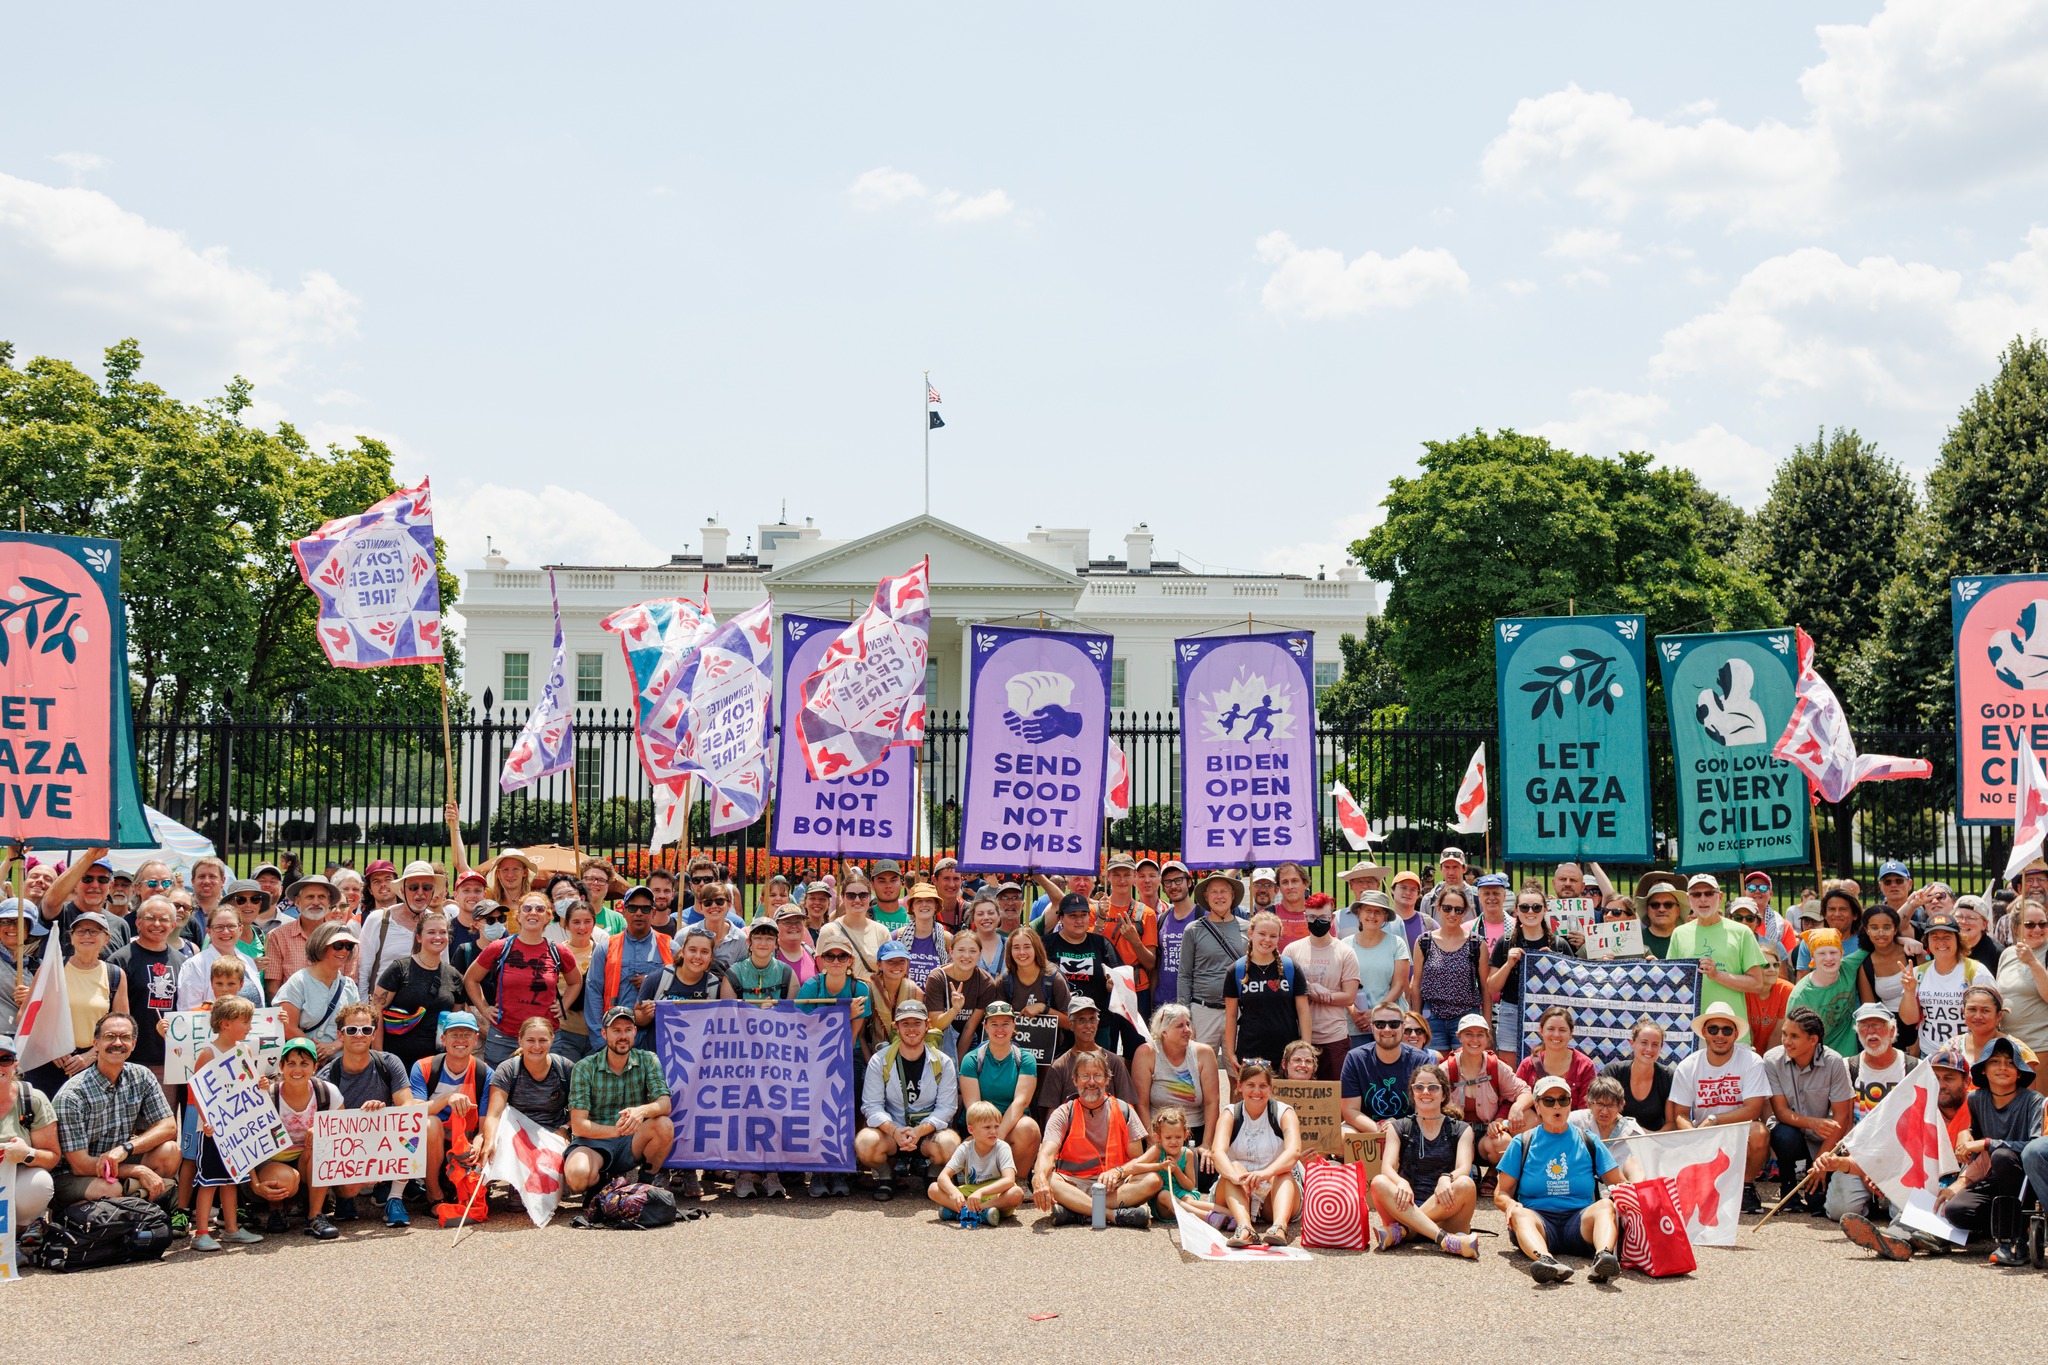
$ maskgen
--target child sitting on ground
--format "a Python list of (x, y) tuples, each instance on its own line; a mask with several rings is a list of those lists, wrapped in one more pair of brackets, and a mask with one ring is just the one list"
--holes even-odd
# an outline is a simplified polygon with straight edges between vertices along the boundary
[(1227, 1234), (1235, 1228), (1235, 1220), (1212, 1201), (1202, 1196), (1198, 1182), (1206, 1163), (1206, 1152), (1189, 1144), (1190, 1128), (1186, 1112), (1177, 1106), (1164, 1106), (1155, 1111), (1153, 1118), (1154, 1143), (1132, 1167), (1134, 1172), (1160, 1172), (1164, 1183), (1155, 1201), (1155, 1212), (1162, 1221), (1172, 1223), (1175, 1202)]
[(958, 1221), (963, 1211), (977, 1215), (984, 1225), (995, 1226), (1004, 1211), (1016, 1209), (1026, 1196), (1018, 1184), (1015, 1160), (1009, 1144), (997, 1136), (1004, 1112), (985, 1100), (970, 1105), (965, 1116), (970, 1140), (959, 1145), (928, 1191), (929, 1197), (942, 1208), (942, 1220)]

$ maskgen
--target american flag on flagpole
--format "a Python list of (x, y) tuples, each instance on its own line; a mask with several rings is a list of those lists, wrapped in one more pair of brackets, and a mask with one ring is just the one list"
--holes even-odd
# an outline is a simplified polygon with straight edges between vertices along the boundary
[(927, 379), (927, 404), (937, 404), (942, 401), (939, 393), (934, 386), (933, 387)]

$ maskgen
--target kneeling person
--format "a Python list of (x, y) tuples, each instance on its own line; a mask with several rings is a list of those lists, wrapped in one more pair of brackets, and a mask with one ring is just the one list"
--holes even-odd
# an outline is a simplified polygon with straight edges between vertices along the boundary
[(632, 1006), (615, 1005), (603, 1015), (603, 1050), (576, 1062), (571, 1072), (569, 1100), (571, 1141), (564, 1165), (565, 1182), (570, 1192), (586, 1192), (608, 1178), (632, 1173), (636, 1167), (659, 1168), (673, 1147), (670, 1093), (655, 1053), (636, 1047), (637, 1030)]
[(1090, 1185), (1098, 1179), (1105, 1187), (1114, 1222), (1121, 1227), (1146, 1228), (1151, 1222), (1145, 1206), (1162, 1188), (1161, 1175), (1141, 1170), (1148, 1143), (1143, 1124), (1134, 1106), (1109, 1095), (1110, 1060), (1097, 1048), (1072, 1056), (1071, 1073), (1077, 1096), (1054, 1109), (1048, 1118), (1034, 1176), (1036, 1208), (1052, 1214), (1055, 1225), (1088, 1222), (1092, 1210)]
[(1018, 1184), (1016, 1163), (1010, 1145), (997, 1136), (1004, 1113), (991, 1103), (983, 1101), (970, 1105), (965, 1116), (970, 1139), (957, 1146), (927, 1194), (942, 1207), (942, 1219), (958, 1221), (964, 1211), (978, 1216), (985, 1225), (995, 1226), (1003, 1211), (1014, 1210), (1023, 1202), (1024, 1192)]

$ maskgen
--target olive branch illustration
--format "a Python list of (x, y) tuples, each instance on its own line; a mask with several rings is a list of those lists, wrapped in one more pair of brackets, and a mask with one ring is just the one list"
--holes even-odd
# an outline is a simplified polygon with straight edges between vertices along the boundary
[(1536, 680), (1523, 684), (1520, 691), (1538, 694), (1530, 714), (1531, 720), (1540, 717), (1547, 707), (1560, 719), (1564, 712), (1564, 699), (1576, 695), (1586, 707), (1600, 706), (1612, 715), (1615, 701), (1625, 691), (1619, 682), (1608, 679), (1615, 657), (1600, 655), (1588, 649), (1572, 648), (1560, 657), (1557, 666), (1540, 666), (1535, 669)]
[(8, 663), (13, 645), (8, 637), (20, 633), (31, 647), (40, 642), (40, 653), (60, 652), (68, 663), (76, 663), (77, 643), (88, 639), (79, 614), (70, 610), (71, 604), (81, 596), (26, 574), (0, 597), (0, 664)]

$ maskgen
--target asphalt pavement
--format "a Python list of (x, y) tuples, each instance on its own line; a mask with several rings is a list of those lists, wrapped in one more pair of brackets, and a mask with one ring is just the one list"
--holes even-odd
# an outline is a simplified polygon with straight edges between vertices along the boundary
[[(329, 1244), (290, 1231), (252, 1247), (201, 1255), (182, 1242), (162, 1263), (55, 1275), (31, 1270), (0, 1299), (0, 1322), (18, 1359), (58, 1362), (363, 1361), (619, 1362), (682, 1358), (725, 1361), (980, 1360), (1076, 1361), (1384, 1359), (1794, 1361), (1805, 1358), (1895, 1361), (2013, 1358), (2016, 1312), (2048, 1301), (2048, 1275), (1991, 1269), (1980, 1251), (1899, 1264), (1876, 1261), (1819, 1219), (1782, 1215), (1759, 1231), (1748, 1217), (1738, 1247), (1699, 1249), (1696, 1274), (1656, 1282), (1631, 1271), (1607, 1287), (1585, 1282), (1536, 1287), (1500, 1237), (1485, 1237), (1476, 1264), (1411, 1244), (1390, 1253), (1317, 1252), (1311, 1263), (1214, 1264), (1184, 1256), (1170, 1230), (1055, 1228), (1031, 1211), (994, 1229), (957, 1229), (920, 1198), (880, 1204), (862, 1196), (816, 1201), (704, 1200), (705, 1218), (650, 1232), (573, 1229), (566, 1210), (545, 1230), (506, 1210), (460, 1237), (422, 1222), (402, 1232), (359, 1222)], [(1502, 1220), (1487, 1208), (1476, 1226), (1498, 1232)]]

